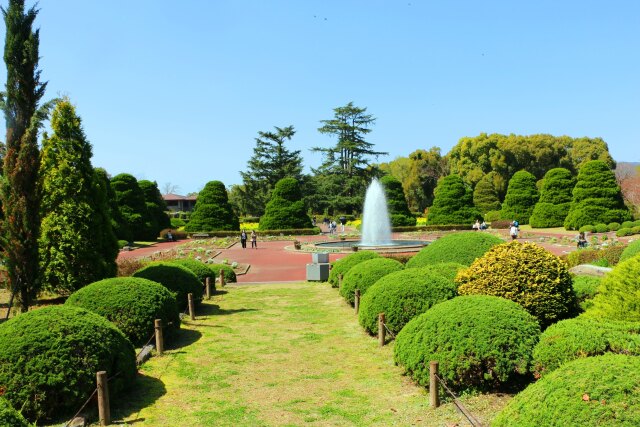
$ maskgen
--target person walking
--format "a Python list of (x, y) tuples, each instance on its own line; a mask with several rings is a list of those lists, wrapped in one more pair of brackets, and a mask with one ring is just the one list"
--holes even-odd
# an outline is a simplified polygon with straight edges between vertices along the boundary
[(240, 239), (242, 248), (245, 249), (246, 249), (247, 237), (247, 235), (244, 229), (241, 232)]
[(251, 247), (257, 249), (257, 235), (255, 231), (256, 230), (252, 230), (251, 235)]
[(518, 236), (518, 229), (516, 225), (512, 223), (510, 230), (510, 233), (512, 240), (516, 240)]

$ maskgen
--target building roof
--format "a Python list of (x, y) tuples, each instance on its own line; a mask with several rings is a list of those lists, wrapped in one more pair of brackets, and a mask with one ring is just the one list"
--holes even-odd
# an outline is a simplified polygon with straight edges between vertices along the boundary
[(170, 193), (162, 196), (165, 201), (178, 201), (180, 200), (193, 201), (197, 200), (197, 195), (193, 195), (185, 196)]

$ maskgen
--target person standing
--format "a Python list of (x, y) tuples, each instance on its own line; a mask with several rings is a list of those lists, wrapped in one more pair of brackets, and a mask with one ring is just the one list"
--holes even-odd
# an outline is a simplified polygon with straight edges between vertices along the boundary
[(512, 240), (516, 240), (518, 236), (518, 229), (516, 225), (512, 223), (510, 230), (510, 233)]
[(252, 248), (258, 249), (257, 248), (257, 235), (255, 231), (256, 230), (252, 230), (251, 235), (251, 242)]
[(244, 229), (241, 231), (240, 242), (241, 240), (241, 245), (243, 249), (246, 249), (247, 237), (247, 235)]

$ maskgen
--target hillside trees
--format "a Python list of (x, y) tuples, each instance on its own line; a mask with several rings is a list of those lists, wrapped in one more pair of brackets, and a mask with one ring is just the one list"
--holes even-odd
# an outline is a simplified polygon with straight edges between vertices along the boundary
[(427, 224), (471, 224), (477, 219), (483, 216), (473, 205), (471, 189), (466, 185), (458, 175), (453, 174), (445, 177), (440, 180), (435, 190), (435, 198), (427, 216)]
[(234, 212), (228, 200), (228, 195), (225, 187), (223, 183), (219, 181), (210, 181), (205, 186), (203, 190), (199, 192), (197, 200), (190, 220), (185, 227), (185, 230), (189, 232), (205, 232), (219, 230), (239, 230), (239, 222), (238, 217)]

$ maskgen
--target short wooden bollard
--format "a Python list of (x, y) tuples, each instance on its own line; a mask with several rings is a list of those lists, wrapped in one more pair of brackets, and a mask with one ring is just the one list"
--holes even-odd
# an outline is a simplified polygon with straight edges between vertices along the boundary
[(210, 277), (206, 277), (205, 280), (205, 290), (206, 298), (209, 300), (211, 297), (211, 279)]
[(385, 315), (384, 313), (380, 313), (378, 319), (378, 333), (379, 345), (384, 347), (386, 338), (385, 321)]
[(360, 313), (359, 312), (360, 296), (360, 291), (359, 289), (355, 289), (354, 294), (354, 309), (356, 314)]
[(107, 371), (99, 371), (96, 376), (97, 380), (97, 395), (98, 403), (99, 421), (101, 426), (106, 426), (110, 425), (110, 410), (109, 401), (108, 384)]
[(225, 282), (224, 271), (222, 268), (220, 271), (220, 286), (223, 287), (225, 286)]
[(344, 274), (340, 273), (338, 275), (338, 288), (341, 289), (342, 287), (343, 275)]
[(191, 320), (195, 320), (195, 312), (193, 295), (194, 294), (190, 293), (188, 295), (188, 307), (190, 318)]
[(430, 361), (430, 383), (429, 387), (430, 401), (430, 406), (436, 408), (440, 406), (439, 390), (439, 386), (437, 377), (439, 364), (437, 361)]
[(156, 346), (156, 350), (158, 355), (162, 355), (164, 351), (163, 331), (162, 320), (160, 319), (155, 319), (155, 330)]

